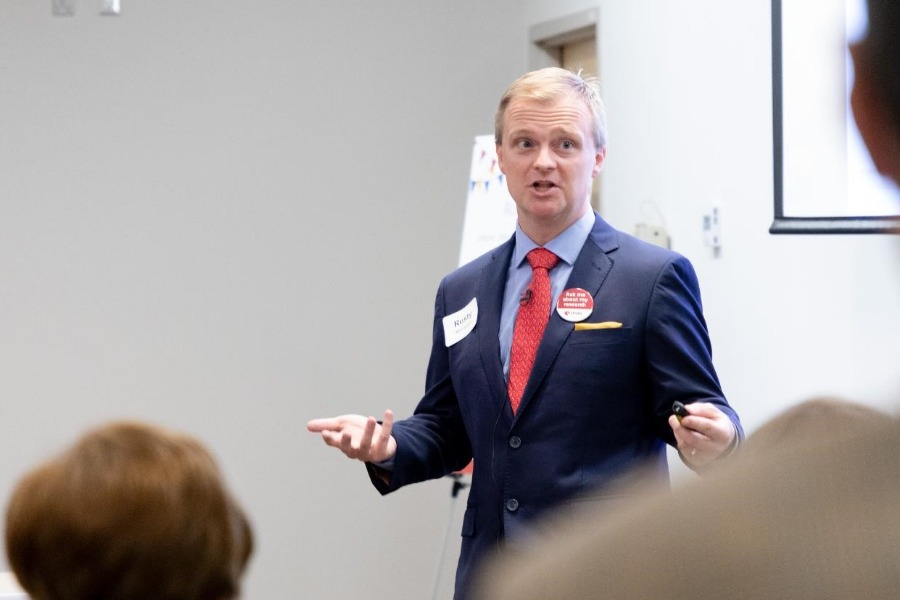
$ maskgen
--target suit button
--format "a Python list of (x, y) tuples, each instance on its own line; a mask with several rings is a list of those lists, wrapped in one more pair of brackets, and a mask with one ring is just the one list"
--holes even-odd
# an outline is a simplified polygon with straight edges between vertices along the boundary
[(517, 436), (512, 436), (509, 440), (509, 446), (514, 449), (516, 449), (520, 447), (522, 443), (522, 442), (521, 438)]
[(509, 499), (506, 503), (506, 507), (508, 511), (513, 512), (517, 511), (519, 507), (519, 502), (515, 499)]

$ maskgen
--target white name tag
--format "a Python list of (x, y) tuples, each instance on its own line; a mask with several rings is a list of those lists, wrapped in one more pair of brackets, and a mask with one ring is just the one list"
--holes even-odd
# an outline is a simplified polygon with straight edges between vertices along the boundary
[(442, 321), (444, 329), (445, 345), (449, 347), (455, 344), (467, 336), (474, 328), (477, 321), (478, 312), (477, 299), (473, 298), (464, 308), (458, 311), (444, 317)]

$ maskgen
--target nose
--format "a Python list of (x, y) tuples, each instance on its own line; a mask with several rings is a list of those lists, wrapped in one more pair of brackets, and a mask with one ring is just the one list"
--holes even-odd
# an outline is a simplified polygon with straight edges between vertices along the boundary
[(540, 148), (536, 155), (534, 163), (534, 167), (540, 171), (546, 171), (555, 167), (555, 157), (550, 147), (545, 145)]

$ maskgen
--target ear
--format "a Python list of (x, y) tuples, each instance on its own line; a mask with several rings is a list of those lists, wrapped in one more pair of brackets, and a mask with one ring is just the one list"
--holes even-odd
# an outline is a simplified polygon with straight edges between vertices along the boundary
[(896, 131), (896, 127), (877, 87), (874, 75), (864, 58), (864, 52), (860, 46), (853, 44), (850, 48), (854, 66), (854, 81), (850, 98), (851, 106), (858, 129), (876, 168), (882, 174), (900, 183), (900, 138)]
[(499, 168), (502, 174), (506, 175), (503, 160), (503, 153), (502, 144), (496, 144), (495, 146), (497, 159)]
[(606, 147), (596, 153), (595, 158), (595, 163), (592, 170), (592, 177), (597, 177), (601, 171), (605, 160), (606, 152)]

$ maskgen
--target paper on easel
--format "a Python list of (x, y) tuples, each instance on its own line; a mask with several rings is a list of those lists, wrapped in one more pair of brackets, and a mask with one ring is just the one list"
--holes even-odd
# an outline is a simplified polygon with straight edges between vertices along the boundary
[(472, 158), (469, 187), (464, 223), (459, 264), (465, 264), (506, 241), (515, 230), (516, 218), (515, 204), (508, 192), (505, 179), (499, 168), (497, 161), (494, 139), (492, 135), (475, 136)]

